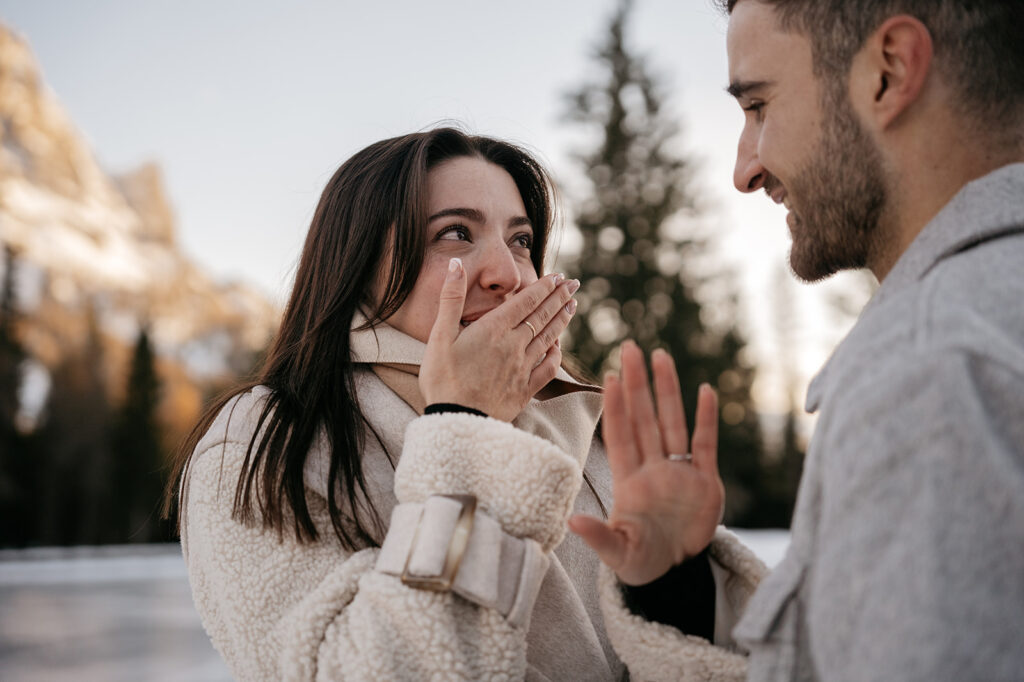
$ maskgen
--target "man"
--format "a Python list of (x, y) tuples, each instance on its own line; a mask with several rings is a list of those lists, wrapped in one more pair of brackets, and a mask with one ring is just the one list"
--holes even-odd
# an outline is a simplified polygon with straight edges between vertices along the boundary
[[(732, 637), (749, 658), (750, 679), (1019, 680), (1024, 676), (1024, 53), (1024, 2), (1001, 0), (720, 0), (728, 12), (729, 90), (746, 113), (733, 180), (741, 192), (761, 190), (789, 209), (792, 269), (799, 278), (815, 282), (842, 269), (868, 267), (881, 285), (852, 330), (809, 387), (807, 406), (820, 415), (807, 458), (792, 526), (792, 548), (745, 605)], [(637, 585), (659, 577), (685, 557), (684, 567), (703, 560), (693, 549), (707, 545), (718, 474), (695, 433), (692, 456), (680, 457), (671, 433), (681, 418), (668, 399), (670, 363), (654, 358), (658, 414), (654, 413), (641, 356), (631, 347), (623, 349), (623, 379), (609, 379), (605, 419), (610, 460), (616, 475), (616, 505), (607, 524), (576, 518), (572, 527), (592, 544), (622, 583)], [(628, 660), (631, 671), (715, 679), (714, 666), (699, 664), (714, 646), (674, 637), (666, 626), (649, 624), (648, 638), (675, 668)], [(672, 493), (652, 483), (669, 464), (693, 473), (675, 493), (701, 502), (668, 509)]]

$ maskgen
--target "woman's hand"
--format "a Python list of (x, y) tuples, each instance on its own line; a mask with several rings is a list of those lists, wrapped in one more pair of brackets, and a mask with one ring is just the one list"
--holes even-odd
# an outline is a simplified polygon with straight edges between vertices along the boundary
[(558, 341), (576, 309), (571, 297), (580, 284), (575, 280), (566, 281), (559, 275), (548, 275), (525, 287), (509, 299), (465, 328), (461, 325), (466, 293), (466, 278), (460, 259), (452, 258), (441, 293), (437, 317), (431, 331), (419, 376), (420, 389), (427, 403), (454, 403), (480, 410), (492, 417), (511, 422), (536, 393), (555, 377), (562, 358)]
[[(710, 542), (724, 510), (724, 488), (717, 469), (717, 397), (709, 385), (700, 386), (691, 450), (678, 379), (672, 359), (665, 351), (657, 350), (652, 355), (657, 414), (651, 395), (642, 351), (631, 341), (621, 347), (622, 380), (610, 373), (606, 379), (603, 433), (613, 480), (614, 506), (607, 522), (580, 514), (571, 518), (568, 526), (589, 544), (625, 585), (643, 585), (660, 577), (673, 566), (701, 552)], [(667, 459), (668, 454), (692, 453), (692, 461)]]

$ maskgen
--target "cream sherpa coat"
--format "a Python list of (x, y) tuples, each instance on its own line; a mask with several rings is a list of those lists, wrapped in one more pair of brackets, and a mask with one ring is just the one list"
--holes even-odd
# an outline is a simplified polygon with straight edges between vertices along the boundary
[[(610, 499), (609, 475), (602, 448), (592, 437), (600, 396), (584, 389), (531, 405), (516, 425), (466, 414), (420, 416), (367, 367), (356, 371), (356, 386), (361, 408), (383, 443), (370, 436), (361, 455), (371, 499), (385, 523), (397, 503), (422, 502), (435, 493), (468, 492), (477, 495), (480, 509), (498, 521), (507, 534), (536, 540), (552, 558), (527, 625), (516, 628), (497, 612), (451, 594), (416, 590), (374, 568), (378, 549), (344, 551), (333, 532), (326, 506), (327, 448), (321, 441), (311, 450), (306, 466), (307, 503), (322, 538), (312, 545), (239, 523), (230, 518), (235, 486), (267, 390), (260, 387), (230, 402), (198, 445), (183, 490), (182, 541), (195, 603), (208, 633), (238, 680), (402, 680), (449, 679), (612, 680), (621, 678), (625, 663), (633, 680), (722, 680), (743, 678), (746, 660), (741, 654), (634, 616), (625, 609), (617, 583), (576, 535), (565, 536), (566, 519), (574, 511), (600, 515), (597, 499), (586, 485), (580, 494), (583, 464), (605, 503)], [(713, 567), (719, 587), (715, 642), (728, 643), (728, 631), (766, 569), (724, 529), (712, 544)], [(353, 334), (354, 353), (370, 362), (418, 363), (423, 345), (384, 327), (371, 344)]]

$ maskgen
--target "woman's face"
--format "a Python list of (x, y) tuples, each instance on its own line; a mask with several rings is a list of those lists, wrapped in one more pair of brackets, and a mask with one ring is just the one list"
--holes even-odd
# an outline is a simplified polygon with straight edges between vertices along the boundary
[(534, 233), (513, 178), (501, 167), (478, 157), (458, 157), (442, 163), (431, 170), (427, 177), (428, 208), (423, 265), (411, 294), (387, 321), (391, 326), (423, 342), (427, 341), (437, 313), (439, 297), (451, 257), (461, 258), (466, 274), (467, 292), (462, 321), (465, 326), (497, 306), (523, 287), (538, 279), (530, 257)]

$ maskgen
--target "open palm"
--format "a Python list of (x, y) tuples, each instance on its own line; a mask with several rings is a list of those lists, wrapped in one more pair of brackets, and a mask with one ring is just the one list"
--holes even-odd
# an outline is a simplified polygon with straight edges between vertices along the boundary
[[(638, 585), (657, 579), (673, 566), (701, 552), (708, 545), (721, 518), (724, 505), (724, 489), (717, 468), (717, 398), (709, 385), (700, 387), (691, 449), (678, 379), (672, 358), (662, 350), (651, 355), (657, 411), (652, 398), (642, 351), (630, 341), (622, 345), (622, 378), (610, 375), (606, 378), (603, 434), (613, 481), (614, 505), (607, 522), (579, 514), (570, 520), (570, 528), (581, 536), (625, 584)], [(682, 454), (692, 452), (692, 462), (667, 459), (668, 453)]]

